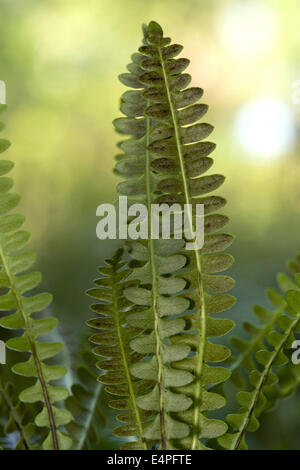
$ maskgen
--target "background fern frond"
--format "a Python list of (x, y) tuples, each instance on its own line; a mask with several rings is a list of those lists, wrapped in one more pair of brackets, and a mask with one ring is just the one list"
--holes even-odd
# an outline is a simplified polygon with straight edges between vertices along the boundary
[(14, 385), (10, 382), (7, 381), (7, 377), (4, 376), (3, 369), (0, 369), (0, 411), (2, 432), (0, 432), (0, 444), (6, 449), (9, 442), (9, 448), (12, 444), (15, 450), (35, 450), (39, 448), (39, 446), (32, 442), (33, 437), (37, 438), (36, 426), (30, 420), (30, 414), (25, 404), (19, 401), (16, 396)]
[[(287, 263), (287, 267), (289, 274), (283, 273), (279, 273), (277, 277), (277, 282), (280, 293), (274, 289), (268, 289), (267, 292), (268, 299), (273, 308), (272, 310), (256, 304), (253, 309), (255, 315), (258, 321), (258, 324), (248, 321), (243, 324), (244, 330), (249, 339), (234, 337), (230, 339), (231, 344), (238, 352), (230, 367), (232, 373), (230, 378), (233, 384), (241, 389), (247, 387), (247, 376), (256, 368), (255, 355), (260, 349), (264, 348), (265, 344), (264, 341), (268, 334), (274, 327), (278, 319), (286, 310), (287, 305), (283, 294), (284, 294), (290, 289), (300, 289), (300, 283), (299, 274), (300, 272), (300, 253), (296, 259), (292, 260)], [(297, 372), (295, 367), (294, 375), (288, 366), (277, 371), (280, 385), (281, 383), (282, 394), (288, 395), (294, 392), (297, 382)], [(292, 370), (294, 365), (290, 365)]]
[[(20, 196), (9, 191), (13, 185), (13, 180), (5, 176), (13, 167), (13, 163), (7, 160), (0, 160), (0, 283), (2, 295), (0, 297), (0, 311), (9, 312), (6, 316), (1, 315), (0, 326), (12, 330), (24, 330), (23, 335), (10, 338), (6, 344), (8, 348), (24, 353), (30, 353), (29, 360), (14, 365), (12, 369), (15, 373), (25, 377), (37, 379), (33, 385), (21, 392), (20, 401), (27, 403), (43, 402), (44, 406), (42, 410), (35, 418), (36, 425), (50, 428), (49, 433), (43, 444), (45, 449), (68, 449), (71, 445), (71, 438), (57, 428), (68, 423), (71, 419), (71, 413), (54, 405), (56, 402), (60, 402), (68, 396), (68, 392), (65, 388), (52, 385), (51, 382), (58, 380), (66, 373), (66, 369), (60, 366), (48, 365), (44, 361), (53, 357), (62, 349), (62, 343), (46, 342), (37, 341), (39, 337), (48, 333), (56, 326), (57, 322), (56, 318), (33, 318), (33, 315), (47, 309), (52, 299), (52, 295), (45, 293), (29, 296), (28, 292), (36, 288), (40, 282), (42, 276), (37, 272), (23, 273), (30, 269), (36, 259), (32, 253), (25, 253), (21, 251), (29, 240), (29, 233), (20, 229), (25, 220), (22, 215), (10, 212), (19, 204)], [(0, 139), (0, 151), (2, 152), (9, 147), (9, 142), (4, 139)]]
[[(274, 290), (268, 290), (268, 296), (275, 309), (270, 311), (259, 306), (254, 307), (254, 311), (261, 323), (260, 327), (249, 322), (244, 325), (245, 329), (250, 336), (250, 340), (243, 340), (236, 338), (232, 338), (232, 344), (241, 353), (232, 367), (233, 372), (232, 377), (233, 383), (239, 388), (244, 390), (237, 394), (237, 401), (242, 406), (238, 413), (228, 415), (227, 420), (232, 431), (219, 438), (220, 445), (228, 449), (243, 449), (247, 448), (245, 437), (246, 432), (255, 432), (259, 426), (259, 419), (262, 413), (275, 407), (279, 400), (293, 393), (299, 384), (299, 374), (297, 366), (292, 364), (289, 351), (295, 338), (294, 334), (298, 332), (300, 315), (298, 305), (300, 286), (300, 267), (299, 260), (288, 263), (288, 267), (294, 275), (294, 280), (284, 273), (280, 273), (277, 278), (279, 287), (283, 293), (283, 295)], [(249, 383), (245, 380), (247, 373), (249, 377)]]
[(72, 449), (77, 450), (86, 450), (97, 449), (101, 444), (101, 433), (103, 436), (103, 428), (107, 422), (103, 412), (102, 406), (102, 401), (103, 387), (101, 383), (95, 381), (97, 377), (87, 365), (83, 364), (77, 368), (77, 383), (73, 384), (71, 391), (71, 396), (66, 399), (66, 408), (71, 412), (73, 419), (66, 427), (73, 440), (73, 444)]

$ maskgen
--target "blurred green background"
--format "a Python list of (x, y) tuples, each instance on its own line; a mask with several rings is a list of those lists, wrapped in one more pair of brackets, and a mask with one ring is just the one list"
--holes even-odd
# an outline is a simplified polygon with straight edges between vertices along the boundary
[[(54, 312), (65, 326), (65, 333), (74, 344), (78, 343), (85, 329), (83, 321), (89, 317), (88, 300), (84, 294), (96, 273), (96, 268), (113, 250), (112, 242), (100, 242), (96, 237), (96, 207), (103, 202), (112, 202), (116, 197), (115, 186), (118, 180), (111, 171), (118, 138), (110, 122), (118, 115), (119, 97), (125, 88), (118, 82), (117, 75), (125, 70), (131, 53), (138, 48), (141, 37), (141, 24), (153, 19), (161, 23), (167, 35), (185, 46), (184, 55), (191, 59), (190, 71), (194, 84), (205, 89), (203, 101), (211, 106), (206, 120), (215, 126), (213, 138), (217, 144), (214, 171), (228, 177), (221, 193), (229, 200), (226, 212), (231, 218), (230, 231), (237, 237), (230, 252), (237, 258), (231, 274), (237, 280), (234, 294), (239, 298), (230, 316), (240, 325), (242, 320), (251, 316), (251, 306), (255, 303), (266, 303), (264, 289), (275, 284), (276, 272), (285, 269), (285, 260), (294, 256), (299, 247), (300, 211), (300, 162), (299, 139), (300, 109), (298, 94), (300, 75), (300, 13), (297, 0), (212, 0), (208, 1), (192, 0), (113, 0), (0, 0), (0, 80), (6, 81), (9, 110), (6, 116), (7, 129), (4, 136), (14, 143), (5, 156), (16, 162), (14, 173), (17, 191), (22, 194), (22, 211), (27, 215), (27, 227), (32, 233), (32, 245), (38, 253), (38, 264), (44, 275), (44, 286), (55, 295)], [(300, 408), (298, 395), (282, 404), (277, 412), (265, 417), (264, 424), (251, 442), (252, 448), (299, 449)]]

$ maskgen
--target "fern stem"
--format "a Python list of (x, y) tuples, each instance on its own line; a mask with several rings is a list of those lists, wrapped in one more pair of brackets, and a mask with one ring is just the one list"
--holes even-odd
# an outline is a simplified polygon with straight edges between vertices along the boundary
[[(161, 441), (161, 446), (162, 450), (166, 450), (167, 443), (166, 442), (165, 416), (164, 403), (163, 369), (164, 368), (161, 353), (159, 329), (159, 315), (157, 305), (158, 290), (157, 287), (157, 276), (155, 262), (155, 249), (151, 234), (149, 240), (149, 246), (151, 263), (152, 283), (152, 305), (154, 317), (154, 332), (156, 340), (156, 356), (158, 363), (158, 385), (159, 397), (160, 419)], [(148, 229), (152, 230), (151, 207), (151, 182), (150, 153), (148, 149), (150, 142), (150, 118), (147, 116), (146, 144), (146, 189), (148, 216)], [(149, 106), (149, 101), (147, 101), (147, 105)]]
[(119, 344), (121, 352), (122, 360), (126, 376), (129, 392), (131, 402), (135, 415), (141, 441), (145, 450), (148, 450), (146, 442), (143, 436), (142, 420), (141, 419), (139, 410), (137, 406), (134, 388), (127, 358), (126, 350), (124, 344), (122, 332), (122, 325), (120, 324), (119, 307), (119, 293), (117, 287), (117, 281), (115, 278), (114, 273), (112, 276), (113, 281), (112, 286), (113, 305), (115, 312), (114, 318), (117, 320), (115, 321)]
[(4, 387), (2, 385), (0, 381), (0, 393), (1, 393), (6, 404), (15, 423), (15, 424), (20, 436), (20, 438), (23, 443), (25, 450), (30, 450), (30, 446), (26, 439), (25, 435), (24, 434), (21, 420), (20, 420), (18, 415), (15, 411), (13, 404), (10, 398), (5, 391)]
[(245, 416), (242, 427), (238, 432), (235, 439), (232, 442), (231, 446), (228, 450), (238, 450), (238, 448), (244, 435), (247, 430), (250, 420), (254, 411), (261, 392), (272, 366), (278, 355), (282, 351), (284, 344), (288, 341), (289, 337), (293, 330), (298, 324), (300, 315), (297, 315), (296, 319), (292, 322), (289, 328), (281, 341), (274, 351), (269, 360), (262, 374), (258, 384), (255, 390), (251, 405), (249, 408), (248, 412)]
[[(199, 331), (200, 339), (197, 353), (198, 357), (197, 366), (195, 372), (196, 379), (195, 396), (192, 432), (192, 441), (191, 450), (198, 449), (199, 431), (200, 411), (202, 391), (201, 380), (203, 369), (205, 349), (206, 327), (206, 315), (204, 297), (204, 289), (202, 279), (202, 270), (199, 250), (194, 250), (194, 254), (197, 270), (197, 282), (200, 301), (200, 316), (199, 320), (200, 326)], [(176, 112), (169, 85), (164, 61), (160, 47), (158, 46), (159, 55), (162, 66), (162, 70), (170, 109), (174, 128), (176, 145), (178, 154), (181, 172), (184, 191), (185, 203), (187, 204), (188, 218), (190, 233), (193, 233), (193, 225), (191, 209), (192, 205), (192, 201), (189, 188), (188, 180), (185, 167), (178, 122)]]
[(53, 441), (53, 445), (55, 450), (59, 450), (58, 438), (57, 437), (56, 426), (52, 406), (48, 392), (47, 386), (44, 377), (41, 364), (38, 356), (33, 335), (31, 329), (30, 324), (27, 317), (21, 297), (15, 285), (12, 273), (10, 271), (8, 263), (0, 239), (0, 256), (2, 260), (3, 264), (5, 270), (10, 283), (11, 289), (16, 299), (19, 311), (20, 311), (24, 320), (25, 327), (28, 337), (32, 354), (35, 364), (37, 371), (39, 382), (40, 382), (48, 414), (50, 426), (51, 433)]

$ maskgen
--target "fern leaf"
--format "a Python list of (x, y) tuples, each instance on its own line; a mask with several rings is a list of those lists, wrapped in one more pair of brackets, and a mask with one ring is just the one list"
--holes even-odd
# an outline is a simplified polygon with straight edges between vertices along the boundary
[[(128, 317), (129, 324), (134, 327), (141, 325), (152, 333), (134, 339), (130, 345), (136, 353), (147, 353), (146, 362), (137, 363), (131, 369), (131, 373), (138, 378), (151, 378), (154, 384), (148, 393), (138, 398), (138, 406), (145, 411), (153, 411), (153, 418), (144, 429), (144, 435), (147, 440), (158, 445), (165, 450), (168, 440), (188, 435), (188, 426), (176, 420), (171, 416), (171, 412), (186, 410), (191, 404), (191, 400), (183, 395), (174, 393), (170, 388), (189, 383), (193, 378), (190, 373), (177, 371), (169, 364), (173, 360), (184, 358), (189, 354), (190, 349), (187, 345), (172, 346), (166, 342), (169, 337), (183, 330), (185, 323), (183, 319), (168, 319), (169, 313), (182, 314), (189, 306), (189, 301), (182, 296), (173, 296), (185, 288), (186, 281), (169, 275), (186, 265), (186, 257), (175, 253), (183, 248), (184, 244), (181, 240), (151, 240), (147, 241), (130, 243), (126, 246), (131, 256), (140, 266), (135, 268), (129, 277), (130, 280), (141, 280), (139, 287), (132, 287), (125, 290), (124, 295), (138, 307)], [(131, 179), (119, 184), (118, 189), (119, 193), (129, 196), (130, 202), (143, 201), (148, 209), (148, 226), (152, 226), (151, 205), (154, 201), (153, 194), (156, 183), (156, 178), (150, 167), (150, 152), (146, 149), (150, 139), (151, 122), (149, 117), (134, 119), (143, 114), (147, 103), (140, 90), (125, 92), (122, 97), (121, 109), (128, 117), (115, 120), (114, 124), (118, 132), (131, 134), (133, 138), (122, 142), (119, 147), (126, 153), (117, 156), (116, 173)], [(128, 73), (119, 77), (124, 84), (135, 84), (135, 89), (143, 86), (138, 80), (138, 76), (142, 70), (138, 65), (142, 54), (132, 54), (133, 63), (128, 66), (132, 78), (128, 82)], [(150, 285), (151, 289), (146, 288)]]
[[(139, 400), (139, 404), (157, 412), (156, 418), (146, 431), (146, 436), (159, 442), (160, 448), (173, 447), (174, 439), (181, 448), (195, 449), (203, 448), (198, 439), (220, 435), (226, 431), (226, 425), (217, 420), (209, 421), (202, 413), (207, 409), (216, 409), (224, 404), (223, 398), (205, 391), (205, 386), (225, 380), (230, 373), (223, 368), (213, 368), (204, 363), (224, 361), (230, 353), (227, 348), (211, 343), (206, 339), (210, 336), (222, 336), (234, 326), (231, 321), (214, 319), (210, 316), (231, 307), (235, 298), (224, 293), (233, 286), (232, 278), (210, 275), (219, 272), (232, 265), (232, 256), (218, 253), (231, 244), (231, 235), (214, 233), (224, 226), (228, 219), (218, 214), (209, 214), (205, 220), (206, 238), (203, 249), (190, 252), (184, 251), (185, 240), (151, 240), (143, 242), (128, 242), (128, 250), (135, 262), (130, 279), (140, 280), (140, 286), (124, 291), (127, 298), (138, 306), (146, 306), (146, 310), (129, 317), (129, 322), (146, 319), (153, 332), (132, 342), (131, 347), (137, 351), (145, 350), (150, 356), (146, 369), (156, 383), (153, 393)], [(163, 37), (162, 30), (157, 23), (151, 22), (149, 27), (144, 27), (144, 44), (132, 58), (133, 62), (128, 66), (129, 74), (120, 75), (121, 82), (136, 89), (124, 93), (121, 102), (121, 110), (127, 117), (114, 120), (117, 132), (133, 136), (118, 145), (123, 153), (117, 156), (116, 172), (127, 179), (118, 185), (118, 192), (129, 197), (130, 202), (143, 202), (148, 208), (148, 227), (152, 226), (150, 206), (154, 203), (204, 204), (206, 213), (219, 209), (226, 203), (220, 196), (205, 196), (221, 185), (224, 179), (221, 175), (200, 176), (214, 163), (209, 155), (216, 146), (210, 142), (202, 142), (214, 129), (208, 124), (192, 124), (205, 114), (208, 106), (197, 103), (203, 92), (198, 88), (187, 88), (191, 78), (188, 74), (182, 73), (189, 63), (188, 59), (173, 59), (182, 51), (182, 46), (170, 44), (171, 40)], [(131, 369), (132, 374), (140, 377), (146, 373), (143, 361)], [(188, 216), (190, 229), (194, 229), (195, 216), (189, 211)], [(182, 316), (176, 320), (176, 328), (171, 326), (174, 314)], [(177, 274), (183, 267), (186, 272), (185, 276)], [(168, 405), (169, 396), (172, 397), (172, 406)], [(169, 355), (163, 352), (166, 348), (170, 351)], [(182, 295), (183, 288), (188, 290)]]
[(101, 383), (95, 383), (96, 376), (87, 366), (81, 365), (77, 371), (79, 383), (74, 384), (71, 389), (72, 395), (66, 399), (66, 408), (71, 412), (73, 419), (66, 427), (73, 440), (73, 445), (72, 449), (77, 450), (91, 450), (97, 448), (97, 443), (99, 443), (101, 438), (99, 431), (105, 424), (105, 418), (101, 406), (101, 397), (103, 388)]
[[(137, 338), (131, 342), (131, 347), (138, 353), (142, 351), (148, 353), (147, 362), (142, 362), (131, 368), (131, 373), (140, 379), (146, 376), (152, 379), (154, 385), (150, 392), (138, 398), (138, 406), (144, 410), (154, 410), (154, 416), (144, 431), (145, 438), (157, 443), (164, 450), (167, 445), (167, 440), (187, 435), (189, 431), (188, 426), (175, 420), (169, 413), (189, 408), (192, 401), (182, 394), (175, 394), (170, 388), (189, 383), (193, 378), (191, 374), (179, 372), (169, 366), (170, 361), (186, 357), (190, 351), (190, 347), (182, 346), (175, 348), (165, 343), (167, 338), (183, 330), (185, 323), (183, 319), (167, 319), (168, 313), (181, 314), (189, 307), (189, 301), (183, 297), (165, 297), (165, 295), (175, 294), (185, 287), (187, 281), (164, 276), (183, 267), (186, 263), (186, 257), (173, 254), (185, 245), (180, 241), (167, 240), (150, 240), (144, 244), (137, 242), (127, 245), (132, 258), (143, 264), (134, 270), (130, 277), (131, 280), (142, 280), (139, 288), (127, 288), (123, 294), (139, 308), (128, 316), (128, 322), (133, 326), (142, 325), (152, 333)], [(148, 226), (152, 225), (150, 204), (154, 202), (153, 195), (156, 180), (150, 166), (150, 152), (146, 149), (150, 139), (151, 122), (149, 117), (134, 119), (143, 113), (147, 103), (140, 91), (123, 93), (121, 109), (128, 117), (113, 121), (118, 132), (132, 134), (134, 138), (121, 143), (120, 147), (126, 153), (117, 157), (116, 172), (123, 176), (132, 178), (118, 186), (119, 193), (130, 196), (133, 202), (137, 200), (144, 202), (148, 209)], [(133, 54), (133, 63), (128, 66), (135, 81), (135, 88), (141, 88), (142, 84), (138, 82), (137, 76), (142, 70), (137, 66), (142, 54)], [(125, 82), (123, 74), (120, 78), (123, 83), (131, 84), (133, 80)], [(136, 125), (141, 126), (136, 140)], [(140, 286), (151, 285), (151, 291)], [(131, 157), (130, 153), (136, 156)]]
[[(230, 379), (235, 386), (241, 389), (247, 387), (246, 377), (256, 368), (255, 355), (259, 350), (264, 348), (264, 340), (276, 323), (278, 319), (286, 310), (287, 305), (283, 295), (273, 289), (267, 289), (268, 300), (274, 308), (271, 310), (256, 304), (253, 309), (255, 315), (259, 323), (245, 322), (243, 326), (246, 333), (250, 339), (231, 338), (231, 344), (239, 353), (232, 363), (230, 368), (232, 372)], [(300, 269), (300, 253), (296, 259), (288, 262), (287, 267), (289, 274), (279, 273), (277, 277), (277, 282), (279, 290), (284, 294), (290, 289), (300, 289), (300, 283), (299, 275)], [(280, 369), (278, 372), (283, 395), (292, 394), (296, 387), (297, 379), (290, 370), (295, 367), (293, 365)], [(286, 385), (283, 384), (286, 380)]]
[(230, 432), (219, 438), (219, 442), (224, 448), (233, 450), (247, 448), (245, 437), (246, 432), (255, 432), (259, 426), (259, 419), (263, 412), (273, 408), (281, 398), (291, 394), (296, 388), (299, 382), (299, 377), (296, 372), (296, 367), (290, 361), (287, 352), (294, 340), (294, 333), (299, 331), (300, 307), (300, 280), (299, 276), (300, 266), (298, 262), (294, 261), (288, 265), (292, 266), (295, 277), (294, 282), (287, 274), (280, 273), (277, 278), (279, 286), (285, 295), (281, 295), (274, 290), (269, 290), (268, 295), (276, 310), (272, 312), (261, 307), (255, 306), (254, 311), (262, 323), (260, 327), (247, 322), (245, 326), (246, 331), (252, 335), (250, 341), (233, 338), (231, 343), (240, 351), (240, 356), (233, 366), (233, 383), (240, 388), (246, 389), (247, 385), (244, 379), (245, 372), (249, 375), (251, 391), (242, 391), (237, 394), (237, 400), (241, 407), (238, 413), (226, 416), (232, 432)]
[(17, 432), (18, 436), (17, 442), (14, 438), (15, 443), (14, 448), (16, 450), (34, 450), (38, 449), (38, 446), (32, 443), (32, 438), (37, 436), (36, 426), (30, 422), (28, 410), (26, 409), (26, 405), (15, 398), (15, 388), (12, 383), (6, 381), (4, 386), (2, 374), (0, 374), (0, 416), (1, 416), (4, 439), (0, 437), (0, 442), (4, 441), (3, 445), (6, 447), (5, 442), (7, 441), (7, 437), (12, 433)]
[[(30, 269), (36, 259), (32, 253), (25, 253), (21, 251), (29, 239), (29, 233), (20, 229), (24, 222), (24, 218), (21, 214), (9, 213), (19, 204), (20, 196), (9, 191), (13, 185), (13, 180), (5, 176), (13, 167), (13, 163), (7, 160), (0, 160), (0, 168), (0, 284), (5, 293), (0, 296), (0, 310), (9, 314), (0, 317), (0, 326), (13, 330), (24, 330), (23, 335), (9, 339), (6, 344), (10, 349), (22, 352), (29, 352), (31, 357), (25, 362), (15, 364), (12, 369), (15, 373), (23, 376), (37, 379), (34, 385), (22, 391), (20, 395), (20, 400), (25, 403), (43, 402), (44, 406), (42, 410), (35, 418), (35, 422), (38, 426), (50, 428), (49, 434), (43, 443), (44, 449), (66, 449), (71, 446), (71, 438), (57, 428), (68, 423), (71, 419), (70, 413), (54, 405), (67, 397), (68, 392), (65, 388), (53, 386), (51, 382), (59, 379), (67, 373), (64, 367), (49, 365), (43, 361), (56, 355), (63, 346), (59, 343), (42, 343), (38, 341), (39, 337), (48, 333), (56, 326), (57, 322), (56, 318), (46, 318), (34, 319), (32, 315), (42, 311), (48, 307), (52, 299), (50, 294), (44, 293), (30, 296), (26, 293), (38, 286), (42, 277), (39, 272), (23, 273)], [(0, 151), (2, 152), (8, 148), (10, 144), (6, 139), (0, 139)]]
[(101, 370), (105, 372), (98, 379), (105, 387), (106, 391), (115, 397), (109, 403), (111, 408), (122, 411), (116, 418), (123, 424), (114, 429), (113, 434), (120, 437), (133, 437), (138, 436), (138, 440), (124, 444), (123, 449), (147, 450), (143, 429), (145, 420), (149, 417), (149, 412), (139, 409), (137, 405), (137, 396), (149, 388), (149, 381), (147, 377), (143, 380), (133, 379), (130, 373), (130, 368), (140, 360), (143, 354), (132, 353), (128, 344), (141, 332), (141, 327), (135, 328), (127, 325), (127, 311), (131, 304), (123, 296), (124, 285), (130, 271), (124, 268), (125, 264), (122, 260), (123, 250), (119, 249), (111, 260), (106, 260), (106, 266), (98, 269), (104, 277), (95, 281), (96, 288), (90, 289), (86, 294), (99, 301), (91, 306), (91, 311), (96, 312), (99, 316), (88, 321), (89, 326), (100, 331), (89, 338), (96, 346), (92, 351), (102, 358), (96, 365)]

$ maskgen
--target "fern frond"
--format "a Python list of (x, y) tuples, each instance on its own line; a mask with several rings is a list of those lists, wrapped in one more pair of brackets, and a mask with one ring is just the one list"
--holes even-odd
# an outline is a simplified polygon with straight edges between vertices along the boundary
[(86, 365), (80, 365), (77, 370), (77, 375), (79, 383), (74, 384), (71, 389), (72, 395), (66, 399), (66, 408), (71, 412), (73, 419), (66, 427), (73, 440), (73, 445), (72, 449), (77, 450), (90, 450), (95, 449), (100, 441), (101, 437), (99, 432), (105, 424), (105, 418), (101, 406), (101, 399), (103, 388), (101, 383), (95, 383), (96, 376)]
[[(138, 306), (146, 306), (145, 310), (129, 316), (128, 321), (133, 325), (142, 320), (152, 332), (131, 342), (131, 347), (138, 352), (144, 351), (149, 354), (148, 363), (142, 362), (131, 368), (132, 374), (143, 379), (147, 373), (156, 383), (154, 389), (138, 402), (139, 406), (156, 411), (156, 420), (143, 432), (146, 437), (157, 441), (162, 449), (175, 447), (191, 449), (203, 448), (199, 438), (216, 437), (226, 431), (225, 423), (215, 420), (208, 420), (202, 412), (224, 406), (223, 397), (207, 392), (205, 386), (224, 381), (230, 374), (225, 368), (214, 368), (204, 363), (224, 361), (230, 354), (228, 348), (208, 342), (207, 337), (220, 336), (232, 329), (233, 321), (215, 319), (210, 316), (231, 307), (236, 299), (224, 293), (233, 287), (232, 278), (210, 275), (225, 270), (232, 264), (232, 256), (218, 253), (229, 246), (232, 240), (231, 235), (215, 233), (227, 223), (228, 218), (219, 214), (209, 214), (205, 220), (206, 242), (202, 249), (191, 252), (184, 251), (185, 240), (153, 240), (128, 243), (130, 256), (136, 261), (130, 279), (140, 280), (140, 286), (125, 290), (124, 295)], [(201, 176), (214, 162), (208, 155), (216, 148), (212, 142), (202, 142), (214, 129), (207, 123), (192, 125), (206, 113), (207, 105), (197, 103), (203, 92), (198, 88), (186, 88), (192, 78), (187, 74), (182, 73), (189, 63), (188, 59), (173, 59), (182, 51), (182, 45), (170, 44), (171, 40), (163, 37), (163, 32), (157, 23), (151, 22), (149, 27), (144, 27), (144, 44), (132, 58), (133, 62), (128, 66), (129, 73), (120, 75), (121, 82), (136, 89), (123, 93), (120, 110), (128, 117), (115, 120), (114, 124), (118, 132), (133, 136), (118, 145), (123, 153), (117, 156), (116, 172), (127, 179), (118, 185), (118, 192), (129, 197), (130, 202), (143, 202), (148, 208), (148, 227), (152, 227), (151, 204), (165, 203), (169, 205), (174, 203), (195, 205), (203, 203), (207, 214), (223, 207), (226, 201), (218, 196), (203, 196), (219, 187), (225, 179), (222, 175)], [(195, 216), (188, 210), (189, 231), (194, 231)], [(177, 274), (185, 267), (185, 274)]]
[[(130, 325), (143, 327), (151, 333), (137, 338), (129, 344), (136, 353), (147, 353), (147, 360), (131, 367), (131, 373), (141, 379), (150, 378), (154, 381), (150, 392), (138, 398), (138, 406), (145, 411), (154, 411), (153, 418), (144, 429), (144, 437), (152, 443), (156, 441), (163, 450), (167, 447), (167, 440), (187, 435), (189, 431), (186, 425), (177, 421), (171, 416), (171, 412), (181, 411), (191, 406), (191, 400), (181, 394), (176, 394), (170, 390), (171, 387), (182, 386), (193, 380), (191, 373), (182, 373), (169, 366), (172, 360), (183, 358), (189, 354), (190, 348), (186, 346), (173, 347), (165, 342), (169, 337), (183, 330), (185, 323), (183, 319), (167, 318), (170, 313), (179, 315), (189, 307), (189, 301), (182, 296), (168, 297), (183, 290), (186, 284), (185, 280), (169, 275), (186, 265), (186, 256), (175, 254), (185, 246), (181, 240), (150, 240), (143, 242), (134, 242), (127, 245), (129, 253), (136, 262), (136, 266), (128, 279), (141, 281), (140, 286), (126, 289), (123, 294), (137, 306), (127, 317)], [(114, 125), (120, 133), (132, 134), (133, 138), (121, 143), (120, 147), (124, 154), (118, 155), (115, 171), (120, 175), (130, 179), (118, 185), (118, 192), (129, 197), (131, 202), (143, 202), (148, 209), (148, 227), (152, 226), (151, 205), (154, 201), (153, 193), (157, 183), (157, 178), (151, 170), (151, 157), (147, 147), (150, 142), (151, 121), (149, 117), (135, 118), (143, 115), (147, 103), (140, 90), (124, 92), (121, 102), (121, 110), (129, 117), (115, 120)], [(125, 84), (139, 88), (143, 86), (137, 79), (142, 70), (138, 65), (142, 54), (132, 54), (133, 63), (127, 67), (131, 73), (121, 75), (120, 80)]]
[(106, 260), (106, 266), (98, 269), (104, 277), (95, 280), (96, 288), (90, 289), (87, 294), (100, 302), (91, 305), (91, 310), (100, 315), (87, 322), (89, 326), (101, 331), (90, 338), (91, 342), (97, 346), (93, 349), (94, 353), (102, 358), (96, 365), (101, 370), (106, 372), (97, 379), (105, 386), (105, 390), (115, 398), (109, 401), (110, 408), (123, 411), (116, 417), (120, 422), (126, 423), (114, 429), (113, 434), (120, 437), (133, 437), (138, 436), (138, 440), (124, 445), (123, 449), (132, 450), (136, 449), (147, 450), (147, 446), (144, 436), (144, 424), (151, 413), (141, 410), (137, 405), (137, 397), (147, 389), (151, 383), (146, 376), (144, 381), (133, 379), (129, 371), (144, 355), (131, 352), (129, 344), (142, 330), (141, 325), (137, 328), (132, 327), (127, 324), (127, 311), (131, 304), (122, 294), (130, 271), (125, 268), (126, 263), (122, 262), (123, 249), (119, 249), (111, 260)]
[(236, 359), (231, 366), (232, 373), (231, 378), (232, 383), (241, 389), (247, 385), (244, 376), (243, 371), (251, 372), (256, 367), (254, 357), (257, 351), (258, 351), (264, 347), (264, 340), (267, 335), (272, 329), (278, 318), (284, 313), (286, 306), (285, 299), (272, 289), (268, 289), (267, 292), (268, 298), (274, 307), (273, 311), (255, 304), (253, 308), (254, 313), (260, 322), (260, 325), (255, 325), (250, 322), (245, 322), (243, 326), (246, 333), (251, 336), (249, 340), (233, 337), (230, 341), (232, 345), (239, 353)]
[[(27, 377), (37, 379), (34, 385), (22, 391), (20, 395), (20, 401), (27, 403), (43, 402), (44, 406), (42, 410), (35, 418), (35, 422), (38, 426), (50, 428), (49, 434), (43, 444), (44, 449), (66, 449), (71, 446), (71, 438), (57, 428), (68, 423), (71, 419), (70, 412), (53, 405), (57, 402), (62, 402), (68, 395), (66, 388), (53, 386), (50, 382), (60, 379), (66, 372), (64, 367), (49, 365), (43, 361), (56, 355), (62, 348), (61, 343), (39, 342), (37, 338), (48, 333), (56, 326), (57, 322), (56, 318), (44, 318), (34, 319), (32, 315), (42, 311), (48, 307), (52, 299), (50, 294), (44, 293), (31, 296), (27, 292), (37, 287), (42, 277), (39, 272), (23, 273), (31, 268), (35, 260), (35, 256), (31, 253), (25, 253), (21, 251), (29, 239), (29, 233), (20, 229), (24, 222), (24, 218), (21, 214), (9, 213), (19, 204), (20, 196), (9, 191), (13, 185), (13, 180), (5, 176), (13, 167), (13, 163), (7, 160), (0, 160), (0, 167), (0, 285), (3, 293), (0, 297), (0, 311), (10, 313), (0, 318), (0, 326), (13, 330), (25, 330), (23, 335), (9, 339), (6, 344), (8, 348), (25, 353), (31, 353), (27, 361), (14, 365), (12, 369), (15, 373)], [(8, 148), (10, 144), (6, 139), (0, 139), (0, 151), (2, 152)]]
[(245, 323), (245, 329), (251, 336), (250, 341), (233, 338), (231, 343), (240, 351), (240, 356), (233, 366), (233, 383), (240, 388), (247, 389), (247, 384), (244, 378), (245, 373), (249, 374), (251, 391), (242, 391), (237, 394), (237, 401), (242, 407), (237, 414), (228, 415), (227, 419), (232, 431), (219, 438), (219, 442), (225, 449), (246, 449), (245, 432), (255, 432), (259, 426), (259, 419), (262, 413), (273, 408), (279, 400), (294, 392), (299, 382), (299, 377), (294, 369), (298, 366), (292, 364), (286, 350), (291, 347), (294, 340), (294, 333), (299, 331), (300, 309), (298, 303), (300, 296), (300, 266), (298, 261), (293, 261), (288, 264), (295, 276), (295, 281), (282, 272), (278, 276), (278, 285), (285, 295), (281, 295), (274, 290), (269, 290), (268, 295), (275, 308), (273, 312), (258, 306), (254, 307), (254, 311), (262, 323), (262, 326), (257, 326), (250, 323)]
[[(255, 315), (259, 323), (245, 322), (243, 325), (245, 333), (248, 335), (249, 339), (243, 339), (235, 337), (230, 339), (231, 344), (239, 353), (232, 363), (230, 368), (232, 372), (230, 379), (235, 386), (241, 389), (247, 387), (246, 377), (250, 372), (256, 368), (255, 355), (260, 349), (264, 348), (264, 340), (269, 332), (272, 330), (279, 317), (285, 312), (287, 305), (283, 295), (290, 289), (300, 289), (300, 283), (299, 274), (300, 272), (300, 253), (296, 259), (288, 262), (287, 267), (289, 274), (279, 273), (277, 277), (277, 283), (280, 293), (273, 289), (268, 289), (267, 292), (268, 299), (274, 308), (271, 310), (256, 304), (253, 309)], [(291, 381), (293, 381), (293, 374), (290, 374), (285, 367), (279, 371), (279, 377), (283, 389), (285, 388), (284, 383), (285, 379), (289, 385), (287, 389), (281, 393), (290, 394), (296, 388), (291, 386)]]
[[(15, 393), (13, 384), (9, 382), (4, 383), (2, 375), (0, 372), (0, 414), (2, 423), (2, 427), (5, 441), (10, 434), (16, 432), (18, 433), (18, 438), (14, 447), (15, 450), (34, 450), (38, 449), (38, 445), (32, 444), (32, 439), (36, 434), (36, 426), (28, 420), (29, 414), (25, 404), (15, 399)], [(0, 436), (0, 442), (4, 441)]]

